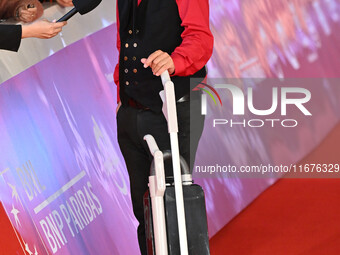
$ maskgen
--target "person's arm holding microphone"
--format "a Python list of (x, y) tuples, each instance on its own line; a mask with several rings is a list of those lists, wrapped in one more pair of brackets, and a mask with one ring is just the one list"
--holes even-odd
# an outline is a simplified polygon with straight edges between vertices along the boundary
[(30, 24), (28, 24), (22, 25), (22, 37), (20, 38), (26, 38), (33, 37), (43, 39), (49, 39), (55, 36), (61, 32), (62, 31), (62, 27), (66, 25), (68, 23), (66, 22), (49, 22), (48, 20), (44, 19), (43, 19)]
[[(81, 15), (87, 14), (97, 7), (101, 2), (101, 0), (74, 0), (72, 1), (74, 8), (67, 13), (61, 18), (56, 22), (50, 22), (46, 20), (40, 20), (30, 24), (20, 26), (12, 25), (0, 25), (0, 49), (4, 49), (13, 51), (17, 51), (19, 49), (21, 38), (33, 37), (45, 39), (51, 38), (57, 35), (61, 31), (63, 26), (67, 25), (66, 21), (72, 17), (77, 13)], [(63, 0), (66, 2), (67, 0)]]
[(44, 39), (48, 39), (53, 37), (57, 35), (58, 33), (62, 31), (62, 27), (68, 23), (66, 22), (50, 22), (46, 20), (39, 20), (30, 24), (18, 25), (0, 25), (0, 49), (8, 50), (13, 51), (18, 51), (22, 38), (27, 38), (32, 37)]

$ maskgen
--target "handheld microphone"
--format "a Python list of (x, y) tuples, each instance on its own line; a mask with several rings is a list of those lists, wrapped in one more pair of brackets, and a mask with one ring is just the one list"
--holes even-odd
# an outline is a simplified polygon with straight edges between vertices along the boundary
[(79, 12), (82, 16), (83, 15), (91, 11), (97, 7), (101, 2), (101, 0), (73, 0), (74, 8), (72, 9), (56, 22), (61, 22), (69, 20), (72, 17), (77, 13)]

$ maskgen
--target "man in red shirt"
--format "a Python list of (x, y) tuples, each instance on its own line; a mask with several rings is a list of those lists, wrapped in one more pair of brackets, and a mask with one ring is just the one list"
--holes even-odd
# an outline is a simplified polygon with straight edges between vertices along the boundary
[[(189, 156), (195, 154), (204, 123), (204, 119), (200, 114), (200, 101), (190, 95), (190, 78), (198, 78), (202, 80), (206, 77), (205, 65), (211, 56), (213, 48), (213, 37), (209, 28), (209, 0), (117, 0), (117, 47), (119, 51), (119, 62), (116, 68), (114, 77), (118, 90), (117, 124), (118, 130), (118, 141), (128, 169), (130, 180), (131, 195), (134, 213), (140, 224), (138, 228), (138, 237), (141, 253), (146, 255), (146, 243), (144, 225), (143, 196), (148, 187), (148, 179), (152, 158), (147, 145), (143, 138), (147, 134), (153, 135), (161, 151), (170, 150), (170, 143), (166, 121), (161, 111), (162, 105), (159, 93), (163, 88), (160, 77), (161, 72), (168, 70), (175, 85), (179, 131), (179, 143), (181, 155), (189, 162), (192, 170), (194, 158)], [(190, 118), (195, 120), (195, 138), (190, 142)], [(172, 175), (171, 170), (166, 165), (166, 176)], [(190, 112), (190, 103), (192, 108)]]

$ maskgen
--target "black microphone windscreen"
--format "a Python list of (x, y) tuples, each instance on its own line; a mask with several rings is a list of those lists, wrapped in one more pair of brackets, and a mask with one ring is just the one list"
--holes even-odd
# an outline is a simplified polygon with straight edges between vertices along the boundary
[(73, 3), (77, 11), (82, 15), (83, 15), (91, 11), (97, 7), (101, 2), (101, 0), (73, 0)]

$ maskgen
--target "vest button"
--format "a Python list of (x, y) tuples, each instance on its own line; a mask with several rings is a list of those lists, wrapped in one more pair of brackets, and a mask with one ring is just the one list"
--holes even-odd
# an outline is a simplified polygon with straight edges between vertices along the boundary
[(133, 46), (134, 47), (136, 48), (138, 46), (137, 43), (134, 43)]
[(127, 32), (131, 35), (132, 34), (132, 30), (130, 30)]
[(127, 42), (125, 45), (125, 48), (128, 48), (129, 46), (129, 44)]
[(127, 61), (128, 59), (128, 57), (126, 55), (124, 58), (124, 61)]
[(137, 34), (140, 32), (137, 28), (136, 33)]
[(136, 62), (136, 57), (135, 56), (132, 58), (134, 62), (135, 60)]
[(137, 69), (133, 69), (133, 72), (136, 73), (139, 71)]
[(128, 86), (130, 84), (129, 81), (126, 81), (126, 83), (124, 83)]
[(127, 73), (128, 73), (128, 69), (125, 69), (124, 72)]

